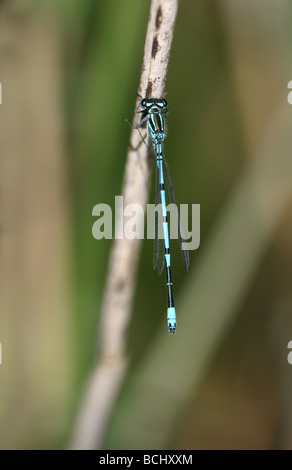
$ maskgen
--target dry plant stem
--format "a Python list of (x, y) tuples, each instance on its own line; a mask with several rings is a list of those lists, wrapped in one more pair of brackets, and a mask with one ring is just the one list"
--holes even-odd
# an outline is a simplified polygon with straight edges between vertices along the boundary
[[(130, 240), (123, 237), (123, 228), (127, 222), (127, 218), (123, 213), (123, 208), (120, 208), (116, 230), (116, 235), (111, 254), (102, 310), (102, 321), (99, 333), (100, 343), (99, 360), (92, 372), (87, 385), (79, 413), (70, 447), (74, 449), (92, 449), (101, 447), (107, 426), (127, 365), (125, 353), (126, 333), (130, 318), (135, 285), (137, 268), (141, 245), (141, 240)], [(163, 97), (178, 5), (178, 0), (152, 0), (145, 43), (144, 54), (138, 92), (142, 96)], [(147, 146), (140, 145), (140, 138), (137, 130), (132, 130), (124, 177), (122, 196), (124, 207), (133, 203), (138, 204), (145, 209), (148, 199), (150, 174), (151, 170), (149, 163)], [(140, 100), (137, 96), (136, 109)], [(138, 119), (135, 113), (134, 122)]]

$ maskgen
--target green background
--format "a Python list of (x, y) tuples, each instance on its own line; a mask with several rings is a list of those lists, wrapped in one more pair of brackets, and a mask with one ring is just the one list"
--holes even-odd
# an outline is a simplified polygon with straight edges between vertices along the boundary
[[(172, 264), (179, 329), (175, 338), (167, 335), (165, 279), (152, 270), (152, 241), (143, 241), (134, 305), (127, 337), (127, 348), (130, 364), (106, 434), (105, 449), (159, 448), (180, 449), (228, 448), (292, 448), (290, 385), (292, 370), (287, 361), (288, 343), (292, 339), (291, 296), (292, 267), (291, 230), (292, 177), (290, 128), (292, 111), (287, 101), (287, 85), (291, 78), (291, 6), (288, 1), (180, 1), (166, 88), (168, 105), (166, 149), (178, 203), (201, 204), (200, 249), (191, 252), (191, 271), (186, 274), (176, 245), (172, 244)], [(85, 0), (33, 1), (1, 1), (0, 75), (3, 91), (0, 119), (3, 203), (2, 220), (2, 300), (0, 327), (3, 361), (0, 367), (0, 448), (64, 448), (69, 441), (85, 383), (93, 365), (99, 342), (99, 319), (111, 242), (92, 238), (92, 208), (100, 202), (114, 206), (114, 197), (120, 194), (130, 132), (123, 119), (133, 117), (149, 10), (150, 1)], [(36, 212), (33, 208), (39, 199), (41, 206)], [(150, 202), (154, 200), (152, 183)]]

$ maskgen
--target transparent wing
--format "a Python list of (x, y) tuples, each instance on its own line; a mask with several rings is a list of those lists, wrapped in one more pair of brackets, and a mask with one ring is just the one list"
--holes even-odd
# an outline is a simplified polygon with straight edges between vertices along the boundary
[[(153, 268), (157, 271), (160, 276), (163, 271), (165, 258), (164, 255), (164, 240), (158, 236), (159, 234), (159, 221), (161, 224), (162, 217), (162, 213), (159, 214), (155, 211), (155, 236), (153, 246)], [(157, 165), (156, 158), (155, 161), (156, 170), (155, 193), (155, 207), (160, 207), (160, 212), (162, 211), (161, 206), (161, 200), (159, 186), (159, 171)]]
[[(165, 178), (167, 189), (169, 200), (169, 202), (177, 207), (177, 206), (177, 204), (171, 177), (168, 161), (163, 147), (163, 158), (165, 173)], [(176, 221), (178, 229), (178, 242), (181, 253), (185, 267), (186, 271), (188, 271), (190, 264), (189, 254), (187, 249), (183, 250), (183, 244), (185, 240), (180, 220), (179, 212), (178, 207), (177, 209), (177, 219)]]

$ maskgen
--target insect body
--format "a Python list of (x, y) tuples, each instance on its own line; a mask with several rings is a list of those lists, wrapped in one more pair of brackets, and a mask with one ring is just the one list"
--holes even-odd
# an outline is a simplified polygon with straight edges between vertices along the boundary
[[(140, 109), (137, 113), (144, 113), (144, 116), (135, 128), (137, 129), (145, 123), (147, 126), (147, 136), (151, 138), (156, 160), (155, 206), (160, 205), (162, 213), (163, 241), (158, 236), (158, 216), (155, 220), (155, 235), (153, 255), (153, 266), (161, 275), (165, 260), (166, 272), (167, 302), (167, 315), (168, 329), (170, 334), (176, 333), (176, 313), (174, 304), (173, 289), (173, 285), (171, 271), (171, 264), (169, 240), (169, 233), (166, 201), (164, 175), (164, 169), (166, 178), (167, 187), (170, 203), (177, 205), (167, 160), (164, 150), (164, 142), (166, 135), (165, 130), (164, 115), (168, 114), (168, 105), (165, 99), (151, 98), (145, 98), (140, 101)], [(181, 234), (180, 220), (178, 215), (177, 219), (178, 225), (178, 239), (186, 269), (187, 271), (189, 267), (189, 255), (186, 249), (182, 250), (183, 242), (183, 238)], [(164, 254), (161, 246), (161, 241), (164, 245)]]

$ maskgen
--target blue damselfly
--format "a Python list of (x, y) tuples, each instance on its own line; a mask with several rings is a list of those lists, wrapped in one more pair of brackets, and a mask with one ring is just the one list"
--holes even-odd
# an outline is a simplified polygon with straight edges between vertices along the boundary
[(168, 105), (166, 99), (152, 98), (145, 98), (141, 100), (139, 105), (141, 109), (136, 113), (143, 113), (142, 120), (133, 128), (138, 129), (145, 123), (147, 127), (147, 145), (151, 138), (156, 160), (155, 206), (161, 207), (162, 213), (162, 218), (163, 238), (159, 237), (159, 231), (158, 222), (160, 220), (156, 212), (155, 217), (155, 233), (153, 255), (153, 268), (157, 270), (160, 275), (163, 270), (165, 260), (166, 270), (167, 304), (167, 315), (168, 329), (170, 334), (174, 334), (176, 330), (176, 313), (174, 303), (169, 240), (169, 233), (164, 178), (164, 171), (165, 176), (169, 202), (175, 205), (177, 210), (178, 240), (186, 270), (188, 270), (190, 261), (188, 251), (183, 248), (183, 238), (180, 221), (179, 214), (168, 163), (164, 149), (164, 142), (166, 135), (165, 128), (164, 115), (168, 114)]

